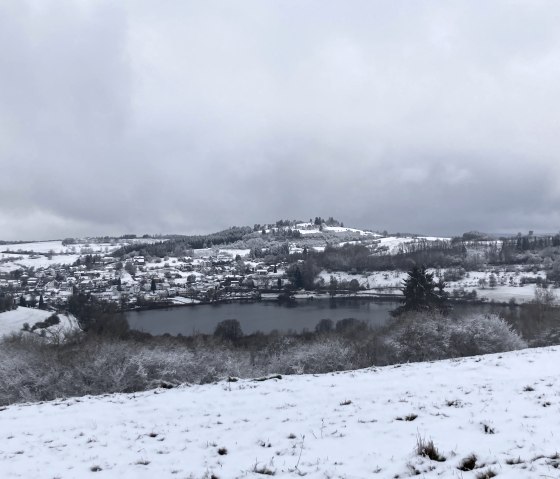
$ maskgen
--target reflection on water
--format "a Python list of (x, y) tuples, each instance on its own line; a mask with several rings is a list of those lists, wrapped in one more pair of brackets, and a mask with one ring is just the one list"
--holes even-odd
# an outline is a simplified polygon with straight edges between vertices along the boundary
[[(365, 321), (372, 326), (382, 326), (389, 320), (391, 311), (397, 307), (400, 303), (387, 301), (379, 302), (356, 299), (346, 300), (338, 299), (334, 301), (328, 300), (300, 301), (290, 305), (273, 302), (239, 303), (226, 303), (211, 305), (202, 305), (125, 313), (131, 328), (155, 334), (190, 335), (194, 333), (212, 333), (219, 322), (228, 319), (238, 319), (244, 333), (248, 334), (260, 331), (266, 333), (276, 330), (284, 332), (293, 331), (313, 330), (320, 319), (330, 319), (336, 321), (347, 318), (353, 318)], [(537, 344), (551, 344), (550, 336), (556, 335), (560, 340), (560, 311), (543, 309), (536, 306), (516, 307), (488, 304), (454, 304), (452, 315), (463, 315), (473, 313), (494, 313), (503, 317), (525, 338)]]

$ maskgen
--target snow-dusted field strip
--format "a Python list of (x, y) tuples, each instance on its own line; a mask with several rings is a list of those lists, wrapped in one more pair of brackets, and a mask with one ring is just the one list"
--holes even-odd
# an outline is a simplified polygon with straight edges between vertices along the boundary
[(32, 251), (36, 253), (48, 253), (52, 251), (53, 253), (58, 254), (65, 253), (69, 252), (69, 248), (63, 245), (62, 246), (62, 241), (49, 241), (26, 243), (18, 243), (12, 244), (0, 245), (0, 251), (10, 251), (14, 252), (23, 251)]
[(0, 264), (0, 271), (4, 270), (9, 271), (22, 267), (25, 268), (46, 268), (57, 265), (71, 265), (76, 262), (80, 255), (76, 254), (66, 254), (54, 255), (50, 258), (42, 255), (33, 258), (32, 255), (20, 254), (0, 254), (0, 259), (13, 259), (13, 260)]
[(0, 337), (14, 333), (20, 332), (22, 329), (24, 324), (27, 323), (31, 326), (38, 322), (43, 321), (53, 314), (53, 312), (36, 309), (24, 307), (18, 307), (17, 309), (0, 313)]
[(65, 254), (79, 252), (83, 249), (85, 254), (96, 253), (94, 254), (109, 253), (123, 246), (131, 244), (148, 244), (160, 241), (165, 241), (165, 239), (138, 238), (131, 240), (119, 240), (109, 243), (83, 242), (79, 242), (67, 245), (63, 245), (61, 240), (47, 241), (43, 241), (27, 243), (19, 243), (0, 245), (0, 251), (4, 251), (16, 253), (20, 251), (31, 251), (40, 254), (46, 254), (50, 253), (57, 254)]
[[(277, 477), (347, 478), (408, 477), (420, 470), (421, 477), (472, 478), (490, 467), (503, 478), (560, 477), (554, 455), (560, 448), (560, 378), (558, 374), (560, 346), (459, 360), (415, 364), (318, 376), (294, 376), (262, 382), (242, 381), (136, 394), (76, 399), (39, 404), (11, 406), (0, 412), (0, 476), (4, 478), (75, 478), (92, 477), (131, 478), (175, 477), (210, 478), (263, 477), (262, 472), (273, 471)], [(440, 463), (414, 454), (418, 434), (433, 441), (447, 460)], [(476, 453), (478, 469), (464, 472), (456, 469), (462, 459)], [(413, 413), (418, 416), (414, 421), (397, 420)]]
[[(516, 275), (515, 273), (502, 273), (498, 275), (498, 279), (507, 278), (514, 278), (515, 282), (513, 286), (506, 281), (493, 288), (486, 286), (482, 288), (479, 283), (479, 279), (484, 279), (488, 285), (491, 272), (477, 271), (469, 272), (469, 276), (457, 281), (446, 282), (446, 291), (451, 294), (454, 289), (462, 288), (468, 291), (475, 289), (479, 299), (484, 298), (490, 301), (507, 302), (513, 298), (519, 304), (530, 302), (535, 299), (536, 284), (529, 284), (521, 285), (519, 282), (521, 277), (532, 278), (540, 277), (544, 279), (547, 275), (543, 270), (538, 273), (524, 273)], [(403, 282), (407, 277), (407, 272), (401, 271), (382, 271), (359, 274), (353, 274), (337, 271), (330, 273), (324, 270), (317, 275), (317, 281), (321, 280), (328, 286), (332, 275), (338, 281), (348, 281), (357, 280), (360, 285), (368, 290), (379, 288), (393, 288), (392, 292), (396, 295), (400, 295), (399, 289), (402, 288)], [(556, 297), (555, 302), (560, 303), (560, 288), (549, 287), (549, 289)], [(432, 268), (429, 272), (436, 273)]]
[[(17, 309), (0, 313), (0, 338), (6, 335), (21, 332), (26, 322), (31, 328), (36, 323), (43, 321), (54, 314), (52, 311), (48, 311), (18, 306)], [(73, 331), (78, 329), (78, 324), (76, 318), (71, 315), (57, 314), (60, 320), (59, 324), (46, 328), (45, 332), (47, 336), (50, 336), (67, 332)], [(36, 332), (39, 333), (41, 329)]]

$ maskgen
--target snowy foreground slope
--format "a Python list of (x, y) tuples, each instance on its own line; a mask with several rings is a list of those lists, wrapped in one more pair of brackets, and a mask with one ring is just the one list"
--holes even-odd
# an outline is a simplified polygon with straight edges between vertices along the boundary
[[(0, 477), (47, 478), (109, 477), (114, 478), (210, 478), (263, 477), (267, 471), (278, 477), (348, 478), (407, 477), (420, 473), (420, 477), (473, 478), (490, 469), (503, 478), (560, 478), (556, 453), (560, 448), (560, 346), (456, 360), (415, 364), (316, 376), (294, 376), (260, 382), (248, 380), (134, 394), (84, 398), (40, 404), (16, 405), (0, 410)], [(447, 459), (441, 463), (415, 454), (417, 435), (430, 439)], [(474, 471), (458, 471), (462, 459), (473, 453), (478, 457)], [(411, 421), (397, 419), (410, 415), (419, 416)]]

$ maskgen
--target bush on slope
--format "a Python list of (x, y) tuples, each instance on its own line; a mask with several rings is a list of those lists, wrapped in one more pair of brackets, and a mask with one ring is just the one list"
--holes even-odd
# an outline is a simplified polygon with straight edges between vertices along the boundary
[(296, 336), (269, 335), (256, 338), (263, 343), (258, 347), (245, 337), (236, 342), (224, 341), (211, 337), (187, 338), (169, 338), (119, 339), (91, 334), (76, 334), (60, 344), (49, 343), (34, 335), (22, 333), (8, 337), (0, 342), (0, 406), (16, 402), (49, 400), (62, 397), (141, 391), (165, 385), (183, 383), (208, 383), (231, 376), (244, 377), (257, 377), (273, 373), (288, 374), (321, 373), (413, 361), (421, 361), (507, 351), (526, 347), (526, 343), (499, 317), (492, 315), (475, 315), (460, 319), (452, 319), (424, 313), (414, 313), (397, 318), (384, 332), (367, 329), (361, 330), (358, 336), (349, 331), (346, 335), (336, 331)]
[(389, 361), (394, 363), (424, 361), (501, 352), (521, 349), (527, 347), (526, 343), (511, 327), (508, 323), (498, 316), (493, 314), (477, 314), (455, 319), (436, 314), (416, 313), (410, 313), (395, 320), (389, 332), (385, 338), (385, 344)]

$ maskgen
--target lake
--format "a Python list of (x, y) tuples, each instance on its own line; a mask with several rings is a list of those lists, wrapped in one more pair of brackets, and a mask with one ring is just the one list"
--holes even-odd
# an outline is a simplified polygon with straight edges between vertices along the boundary
[[(276, 330), (281, 332), (313, 330), (319, 321), (326, 318), (336, 321), (346, 318), (353, 318), (365, 321), (372, 327), (384, 325), (390, 317), (390, 312), (401, 303), (389, 301), (376, 301), (357, 299), (337, 299), (333, 301), (326, 299), (316, 299), (311, 301), (301, 300), (289, 305), (268, 301), (249, 303), (223, 303), (212, 305), (197, 305), (162, 309), (126, 312), (126, 316), (131, 328), (157, 335), (168, 333), (172, 335), (181, 334), (187, 336), (195, 333), (212, 334), (219, 322), (228, 319), (238, 319), (244, 334), (250, 334), (258, 331), (266, 333)], [(523, 308), (512, 308), (503, 305), (485, 304), (453, 304), (453, 315), (458, 316), (473, 313), (497, 313), (507, 320), (525, 337), (530, 339), (559, 324), (557, 311), (546, 315), (538, 321)]]
[(333, 301), (320, 299), (311, 301), (301, 300), (289, 305), (270, 301), (247, 303), (234, 302), (211, 305), (197, 305), (164, 309), (126, 312), (126, 317), (132, 329), (148, 332), (155, 335), (164, 333), (190, 335), (197, 333), (212, 334), (219, 322), (228, 319), (238, 319), (244, 334), (250, 334), (258, 331), (266, 333), (276, 330), (283, 332), (292, 331), (300, 332), (305, 329), (312, 330), (319, 321), (326, 318), (335, 321), (350, 317), (365, 321), (372, 326), (381, 326), (387, 321), (389, 314), (399, 304), (392, 302), (375, 302), (367, 300), (339, 300)]

